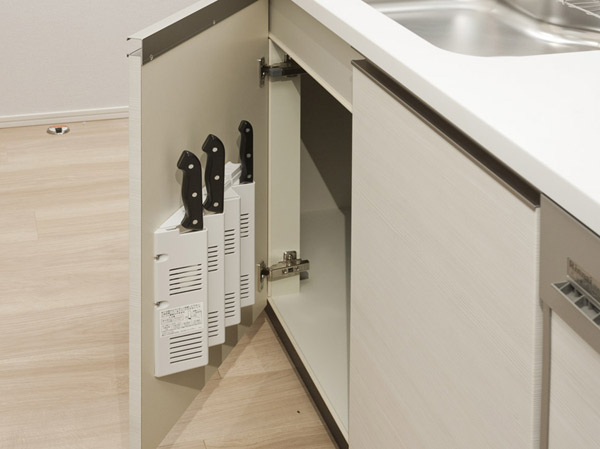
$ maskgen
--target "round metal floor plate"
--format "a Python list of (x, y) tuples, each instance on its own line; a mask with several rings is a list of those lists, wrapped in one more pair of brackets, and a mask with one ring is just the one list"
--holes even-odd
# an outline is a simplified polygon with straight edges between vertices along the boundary
[(50, 126), (47, 130), (48, 133), (54, 135), (62, 135), (67, 133), (71, 130), (68, 126), (64, 125), (60, 125), (56, 126)]

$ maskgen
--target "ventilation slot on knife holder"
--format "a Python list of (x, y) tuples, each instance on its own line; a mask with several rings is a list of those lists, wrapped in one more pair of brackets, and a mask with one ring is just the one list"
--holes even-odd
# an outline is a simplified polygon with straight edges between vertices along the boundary
[(219, 311), (213, 311), (208, 314), (208, 336), (211, 337), (215, 337), (219, 335)]
[(233, 317), (235, 316), (236, 308), (236, 297), (235, 292), (225, 293), (225, 317), (230, 318), (228, 317)]
[(202, 332), (198, 332), (191, 334), (183, 335), (170, 338), (169, 353), (170, 364), (174, 364), (195, 359), (201, 358), (203, 354), (203, 341)]
[(217, 244), (212, 246), (208, 247), (208, 271), (210, 272), (214, 272), (218, 270), (220, 265), (219, 260), (218, 248)]
[(240, 286), (240, 297), (242, 301), (249, 298), (249, 274), (245, 274), (240, 277), (241, 281)]
[(240, 216), (240, 236), (241, 238), (245, 238), (249, 237), (249, 213), (242, 213)]
[(225, 255), (228, 255), (235, 254), (236, 250), (236, 229), (230, 229), (225, 231)]
[(569, 281), (566, 282), (556, 283), (552, 285), (567, 298), (571, 302), (589, 319), (596, 324), (597, 327), (600, 327), (600, 303), (594, 299), (581, 292), (575, 284)]
[(203, 287), (203, 273), (202, 264), (173, 268), (169, 270), (169, 292), (170, 296), (201, 290)]

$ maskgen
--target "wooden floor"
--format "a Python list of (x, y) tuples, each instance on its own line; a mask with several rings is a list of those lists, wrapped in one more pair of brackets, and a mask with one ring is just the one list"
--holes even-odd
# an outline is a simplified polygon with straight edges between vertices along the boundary
[(127, 120), (72, 125), (71, 133), (63, 136), (49, 136), (44, 126), (0, 130), (0, 242), (2, 249), (0, 269), (0, 448), (126, 448), (128, 417), (128, 350), (127, 346), (128, 306), (128, 213)]
[(248, 333), (244, 336), (223, 363), (215, 376), (209, 381), (203, 390), (162, 443), (160, 449), (191, 449), (195, 448), (218, 449), (228, 448), (277, 449), (336, 449), (298, 376), (293, 368), (270, 323), (263, 312)]
[[(0, 241), (2, 251), (0, 268), (0, 448), (88, 449), (127, 448), (128, 440), (128, 332), (127, 120), (112, 120), (71, 124), (71, 133), (63, 136), (48, 136), (45, 126), (0, 129)], [(207, 448), (335, 448), (269, 323), (262, 315), (166, 439), (161, 447), (174, 449)]]

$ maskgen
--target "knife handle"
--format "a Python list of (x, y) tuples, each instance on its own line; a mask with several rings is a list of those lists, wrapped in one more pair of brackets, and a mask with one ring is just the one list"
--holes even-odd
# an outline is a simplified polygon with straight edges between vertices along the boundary
[(190, 151), (184, 150), (181, 155), (177, 163), (177, 168), (183, 171), (182, 188), (182, 200), (185, 211), (185, 216), (181, 223), (184, 228), (196, 230), (203, 230), (202, 191), (202, 173), (201, 164), (198, 158)]
[(205, 183), (207, 194), (204, 204), (204, 209), (212, 212), (219, 213), (223, 213), (224, 191), (225, 151), (224, 146), (220, 139), (213, 134), (209, 134), (203, 144), (202, 149), (207, 155), (207, 159), (205, 173)]
[(241, 171), (240, 182), (241, 184), (254, 182), (253, 175), (253, 129), (251, 124), (247, 120), (242, 120), (238, 128), (240, 135), (240, 153)]

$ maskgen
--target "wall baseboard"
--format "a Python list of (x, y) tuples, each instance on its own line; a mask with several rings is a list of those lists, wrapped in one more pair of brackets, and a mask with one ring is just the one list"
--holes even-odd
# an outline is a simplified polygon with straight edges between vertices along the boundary
[(121, 106), (123, 107), (104, 108), (81, 110), (65, 111), (50, 113), (33, 114), (9, 116), (0, 116), (0, 128), (19, 127), (25, 126), (40, 125), (67, 124), (71, 122), (76, 122), (124, 118), (128, 118), (128, 106)]

